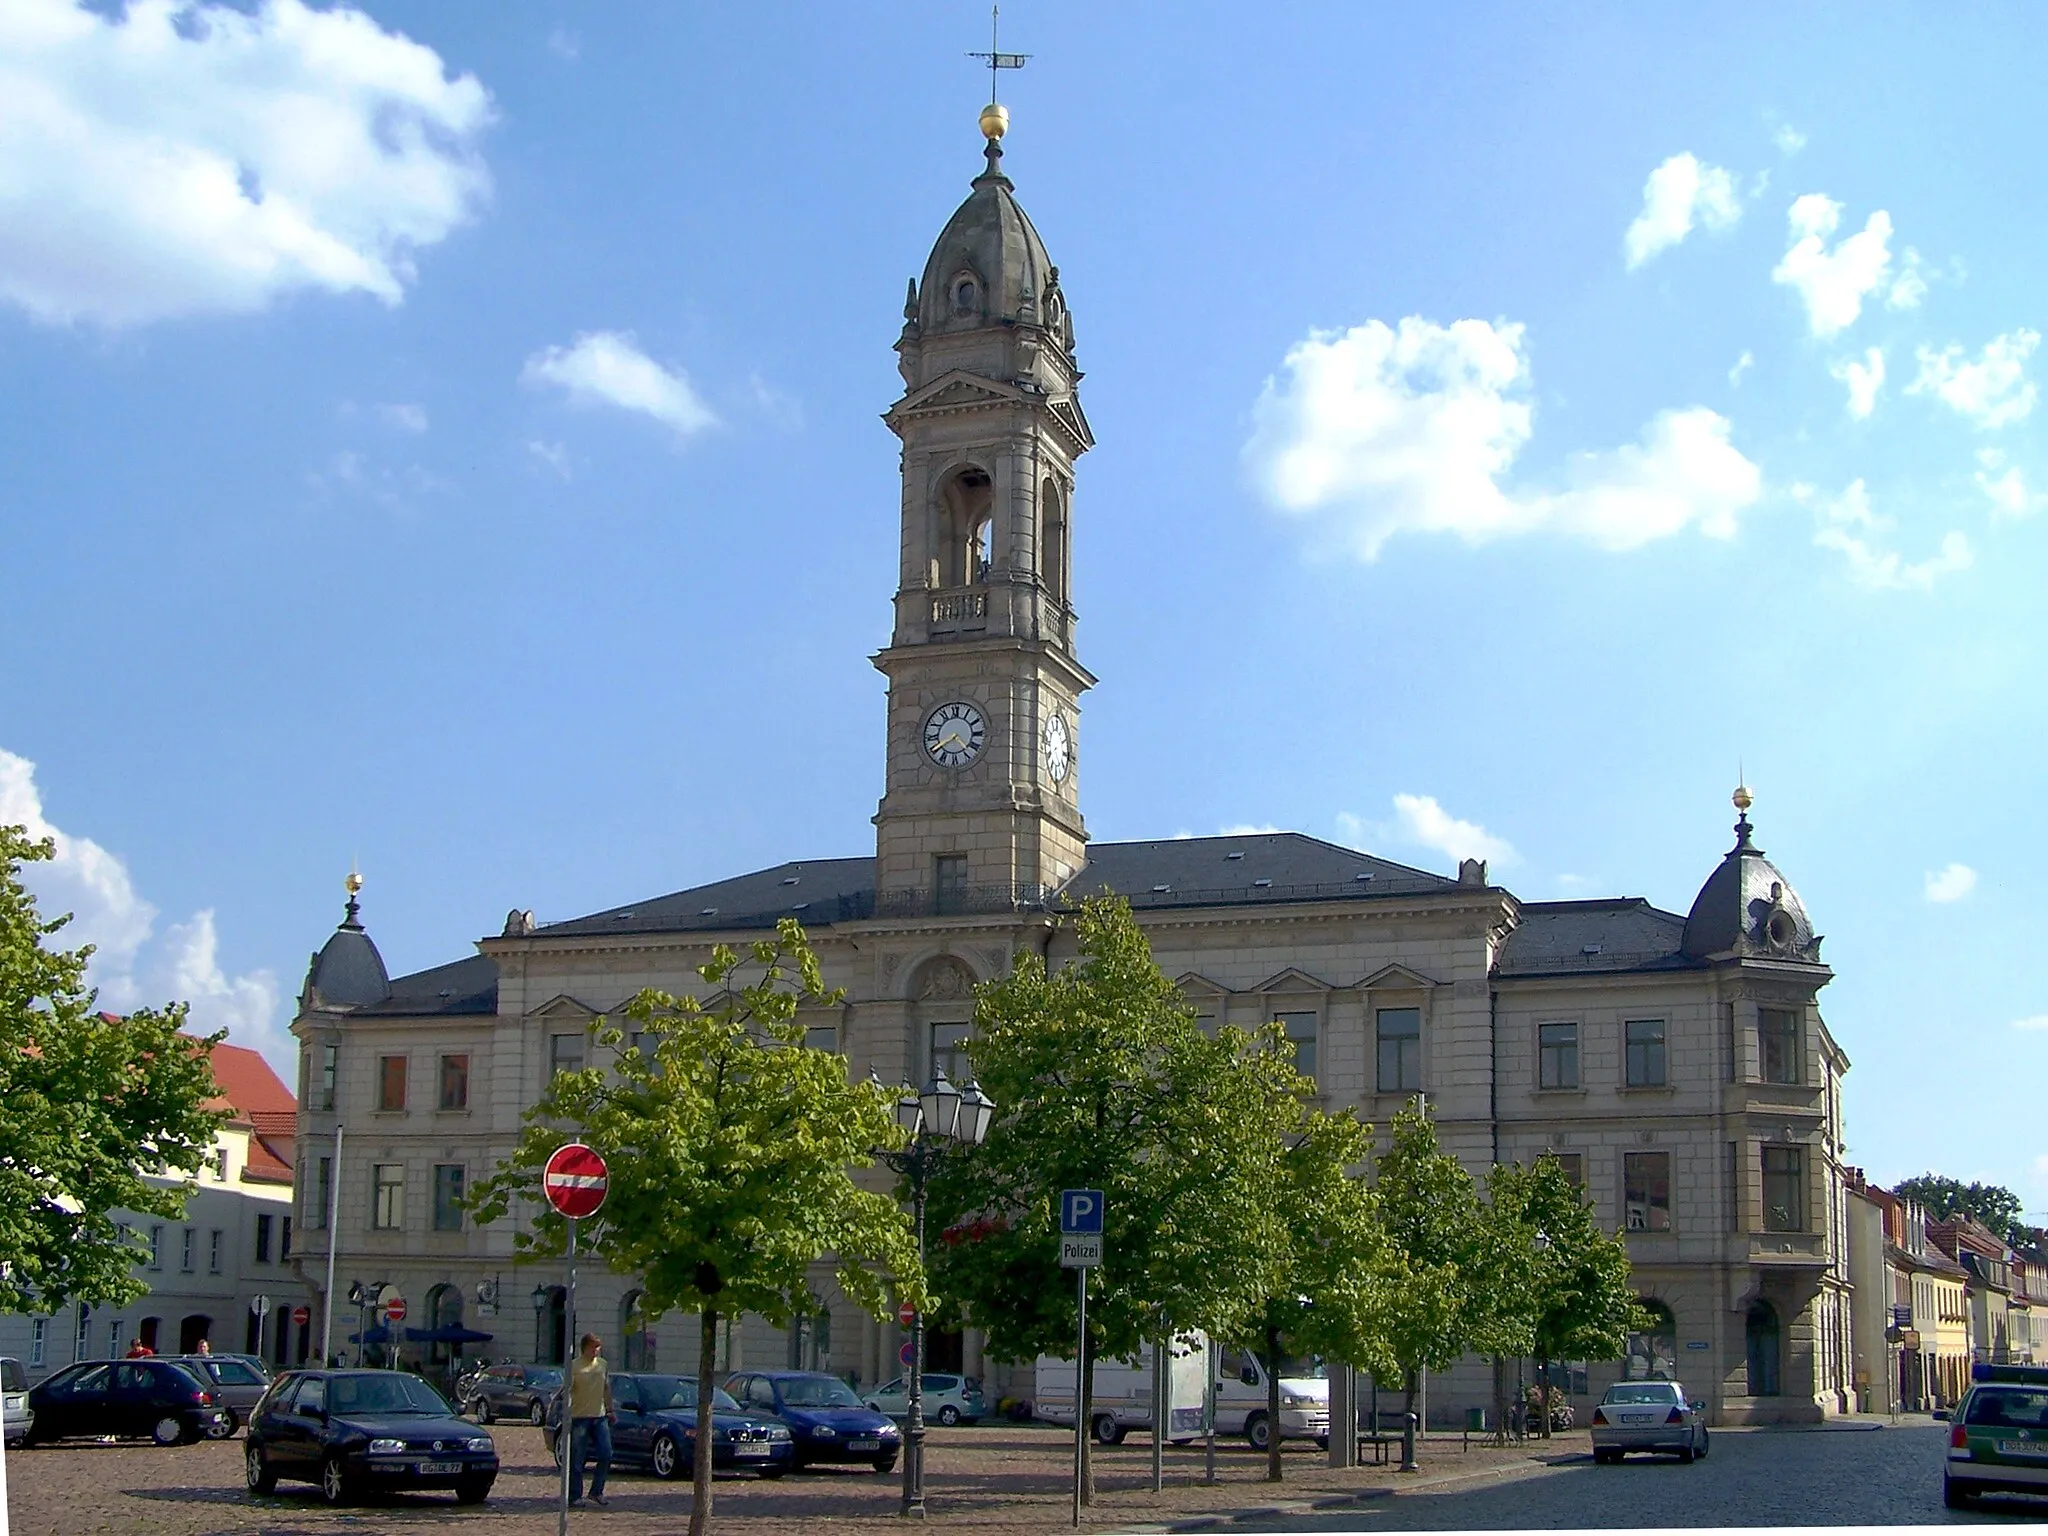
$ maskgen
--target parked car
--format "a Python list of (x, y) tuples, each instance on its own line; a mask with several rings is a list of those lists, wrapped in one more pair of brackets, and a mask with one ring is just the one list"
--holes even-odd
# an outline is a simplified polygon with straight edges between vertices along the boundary
[(1944, 1504), (1951, 1509), (1969, 1508), (1984, 1493), (2048, 1494), (2048, 1368), (1978, 1367), (1971, 1387), (1953, 1413), (1943, 1481)]
[(796, 1468), (825, 1463), (867, 1463), (885, 1475), (896, 1466), (902, 1439), (892, 1419), (864, 1405), (849, 1385), (837, 1377), (816, 1371), (738, 1372), (726, 1381), (725, 1390), (747, 1410), (777, 1418), (791, 1430)]
[(1680, 1384), (1669, 1381), (1626, 1381), (1611, 1385), (1593, 1412), (1590, 1430), (1595, 1463), (1619, 1463), (1630, 1450), (1675, 1452), (1681, 1462), (1689, 1463), (1707, 1454), (1708, 1438), (1704, 1404), (1689, 1400)]
[(0, 1357), (0, 1437), (8, 1447), (24, 1442), (34, 1422), (34, 1415), (29, 1405), (29, 1390), (25, 1371), (20, 1361), (11, 1357)]
[(346, 1505), (370, 1491), (407, 1492), (452, 1488), (459, 1503), (475, 1504), (487, 1498), (500, 1468), (493, 1437), (457, 1417), (452, 1407), (427, 1381), (410, 1373), (385, 1370), (309, 1370), (289, 1372), (274, 1383), (250, 1418), (245, 1450), (245, 1481), (251, 1494), (270, 1494), (280, 1480), (313, 1482), (329, 1505)]
[[(646, 1467), (664, 1481), (692, 1476), (697, 1427), (698, 1386), (694, 1378), (652, 1373), (614, 1373), (609, 1377), (617, 1416), (612, 1428), (614, 1466)], [(775, 1419), (747, 1410), (721, 1389), (714, 1389), (712, 1461), (713, 1470), (751, 1470), (766, 1480), (780, 1477), (794, 1465), (794, 1443), (790, 1428)], [(559, 1465), (559, 1435), (555, 1454)]]
[[(987, 1408), (978, 1379), (946, 1373), (926, 1373), (922, 1377), (922, 1412), (926, 1421), (948, 1426), (964, 1423), (975, 1423), (986, 1416)], [(863, 1402), (871, 1409), (899, 1420), (908, 1415), (907, 1385), (902, 1377), (897, 1377), (865, 1394)]]
[(184, 1366), (211, 1386), (224, 1411), (221, 1423), (208, 1432), (214, 1438), (226, 1439), (248, 1421), (249, 1415), (271, 1384), (268, 1372), (242, 1354), (158, 1356)]
[(490, 1367), (475, 1383), (464, 1405), (465, 1411), (487, 1426), (502, 1418), (522, 1419), (537, 1426), (545, 1423), (550, 1404), (562, 1387), (562, 1370), (559, 1366), (504, 1364)]
[(186, 1443), (219, 1433), (225, 1414), (212, 1387), (178, 1362), (158, 1359), (80, 1361), (58, 1371), (28, 1391), (28, 1405), (35, 1419), (23, 1442), (33, 1445), (76, 1436), (148, 1437), (163, 1446)]

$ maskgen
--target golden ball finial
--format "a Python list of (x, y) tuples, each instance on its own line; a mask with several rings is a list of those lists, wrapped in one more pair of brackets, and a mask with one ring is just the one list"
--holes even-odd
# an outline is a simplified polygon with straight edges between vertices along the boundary
[(992, 102), (983, 108), (979, 118), (979, 129), (987, 140), (998, 141), (1005, 136), (1009, 123), (1009, 112), (1000, 103)]
[(1746, 786), (1739, 785), (1731, 797), (1732, 802), (1739, 813), (1745, 814), (1753, 803), (1753, 798)]
[(345, 879), (345, 889), (352, 898), (362, 889), (363, 880), (360, 874), (352, 869)]

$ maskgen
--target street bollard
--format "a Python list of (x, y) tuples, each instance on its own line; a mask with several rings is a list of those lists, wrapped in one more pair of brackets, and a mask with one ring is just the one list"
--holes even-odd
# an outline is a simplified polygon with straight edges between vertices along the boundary
[(1415, 1446), (1417, 1427), (1417, 1415), (1411, 1411), (1405, 1415), (1403, 1420), (1401, 1472), (1415, 1472), (1419, 1470), (1415, 1455)]

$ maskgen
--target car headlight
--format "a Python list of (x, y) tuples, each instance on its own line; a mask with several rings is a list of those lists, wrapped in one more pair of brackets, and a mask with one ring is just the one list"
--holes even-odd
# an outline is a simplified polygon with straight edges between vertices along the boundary
[(830, 1425), (815, 1425), (811, 1431), (815, 1438), (828, 1439), (836, 1438), (836, 1431)]
[(373, 1455), (399, 1453), (405, 1450), (405, 1442), (398, 1438), (374, 1438), (369, 1441), (367, 1448), (368, 1453)]
[(1281, 1399), (1283, 1406), (1298, 1408), (1314, 1406), (1318, 1400), (1305, 1395), (1290, 1393), (1283, 1393)]
[[(770, 1429), (768, 1437), (771, 1441), (792, 1439), (791, 1432), (785, 1427), (779, 1425)], [(821, 1433), (830, 1434), (831, 1430), (822, 1430)]]
[(465, 1449), (474, 1452), (488, 1452), (494, 1450), (494, 1443), (490, 1436), (475, 1436), (467, 1438), (464, 1442)]

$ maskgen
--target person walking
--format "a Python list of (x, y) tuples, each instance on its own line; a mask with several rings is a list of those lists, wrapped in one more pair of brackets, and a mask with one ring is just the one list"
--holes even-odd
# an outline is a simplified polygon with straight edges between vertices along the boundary
[(580, 1337), (578, 1356), (568, 1372), (569, 1455), (569, 1502), (572, 1506), (583, 1502), (583, 1470), (586, 1459), (594, 1460), (595, 1467), (590, 1486), (590, 1501), (602, 1507), (608, 1503), (604, 1493), (612, 1452), (611, 1425), (615, 1418), (615, 1406), (609, 1381), (608, 1367), (601, 1355), (601, 1340), (592, 1332)]

